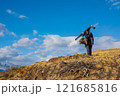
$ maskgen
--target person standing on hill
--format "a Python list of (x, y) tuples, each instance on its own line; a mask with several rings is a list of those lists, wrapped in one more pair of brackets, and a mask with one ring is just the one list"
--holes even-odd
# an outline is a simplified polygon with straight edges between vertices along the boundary
[(78, 36), (75, 40), (77, 40), (79, 37), (84, 36), (84, 37), (80, 39), (80, 44), (84, 44), (87, 50), (87, 54), (90, 55), (92, 55), (92, 45), (94, 44), (94, 40), (93, 35), (90, 31), (91, 28), (95, 29), (95, 27), (91, 25), (90, 26), (90, 27), (86, 29), (83, 33)]

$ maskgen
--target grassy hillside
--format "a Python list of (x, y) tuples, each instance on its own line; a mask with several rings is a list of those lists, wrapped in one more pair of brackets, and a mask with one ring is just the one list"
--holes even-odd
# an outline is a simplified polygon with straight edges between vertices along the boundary
[(20, 68), (13, 67), (9, 69), (8, 68), (8, 72), (4, 72), (0, 73), (0, 79), (9, 80), (9, 79), (12, 80), (102, 80), (100, 79), (107, 80), (119, 80), (120, 78), (120, 48), (115, 48), (113, 49), (108, 49), (96, 51), (94, 51), (92, 56), (89, 56), (84, 53), (72, 55), (65, 56), (63, 57), (59, 57), (53, 58), (48, 61), (37, 62), (37, 63), (30, 65), (25, 66), (21, 66)]

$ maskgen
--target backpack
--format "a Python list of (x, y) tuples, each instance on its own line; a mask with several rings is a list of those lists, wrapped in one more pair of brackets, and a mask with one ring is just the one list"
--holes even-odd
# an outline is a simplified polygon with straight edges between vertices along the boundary
[(82, 37), (79, 41), (80, 44), (84, 44), (87, 45), (87, 38), (86, 37)]

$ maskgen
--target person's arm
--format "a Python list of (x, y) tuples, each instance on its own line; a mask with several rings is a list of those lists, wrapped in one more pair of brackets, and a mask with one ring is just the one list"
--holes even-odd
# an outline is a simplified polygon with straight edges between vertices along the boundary
[(82, 36), (84, 36), (84, 32), (81, 34), (76, 38), (74, 39), (76, 40)]

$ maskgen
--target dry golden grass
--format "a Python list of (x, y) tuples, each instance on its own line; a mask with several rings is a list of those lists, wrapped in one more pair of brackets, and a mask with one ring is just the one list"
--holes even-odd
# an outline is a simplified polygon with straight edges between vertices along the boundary
[(9, 71), (4, 73), (4, 71), (2, 75), (0, 75), (0, 79), (5, 80), (119, 80), (120, 78), (120, 48), (116, 48), (112, 49), (108, 49), (96, 51), (94, 51), (92, 56), (89, 56), (84, 53), (72, 55), (70, 55), (53, 58), (48, 61), (37, 62), (37, 63), (30, 65), (24, 66), (19, 67), (21, 68), (16, 68), (14, 67), (9, 69)]

